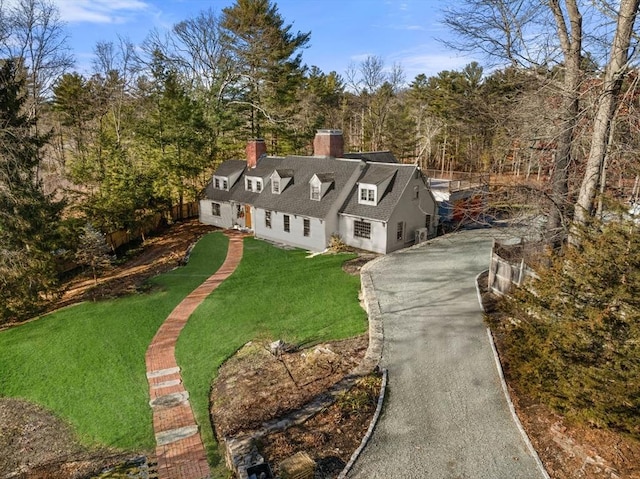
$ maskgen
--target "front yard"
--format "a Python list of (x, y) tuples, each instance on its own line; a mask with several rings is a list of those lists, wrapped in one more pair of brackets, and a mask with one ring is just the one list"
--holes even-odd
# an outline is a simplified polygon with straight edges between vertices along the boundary
[[(193, 251), (188, 265), (158, 276), (149, 282), (150, 291), (110, 300), (84, 303), (55, 312), (40, 319), (0, 333), (0, 396), (24, 398), (44, 406), (72, 425), (84, 445), (107, 446), (130, 451), (152, 451), (154, 442), (144, 359), (146, 350), (155, 332), (176, 304), (223, 263), (228, 241), (220, 232), (202, 238)], [(303, 250), (285, 251), (253, 239), (246, 239), (244, 257), (236, 272), (215, 291), (195, 312), (180, 337), (176, 354), (213, 466), (220, 465), (216, 445), (208, 419), (208, 393), (219, 366), (247, 341), (254, 339), (283, 339), (288, 342), (310, 344), (324, 340), (346, 338), (366, 331), (366, 315), (358, 304), (359, 278), (346, 275), (341, 269), (341, 264), (352, 256), (339, 255), (319, 256), (307, 259)]]

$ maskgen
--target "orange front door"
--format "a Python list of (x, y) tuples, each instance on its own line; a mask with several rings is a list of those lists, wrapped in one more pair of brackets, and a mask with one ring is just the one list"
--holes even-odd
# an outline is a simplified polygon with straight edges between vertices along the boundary
[(245, 227), (251, 229), (252, 227), (251, 209), (251, 205), (246, 205), (244, 206), (245, 210)]

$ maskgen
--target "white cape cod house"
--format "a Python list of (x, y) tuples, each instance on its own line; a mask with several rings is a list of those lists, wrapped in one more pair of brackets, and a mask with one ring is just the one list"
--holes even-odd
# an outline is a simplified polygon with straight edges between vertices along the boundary
[(200, 201), (200, 222), (224, 228), (241, 228), (253, 231), (256, 237), (313, 251), (324, 251), (333, 235), (339, 235), (345, 244), (378, 253), (387, 253), (413, 244), (417, 239), (435, 235), (437, 225), (436, 202), (420, 170), (414, 165), (399, 164), (389, 152), (359, 153), (344, 154), (342, 133), (338, 130), (319, 130), (314, 142), (314, 156), (267, 157), (264, 140), (253, 140), (247, 145), (247, 161), (229, 160), (221, 164), (214, 174)]

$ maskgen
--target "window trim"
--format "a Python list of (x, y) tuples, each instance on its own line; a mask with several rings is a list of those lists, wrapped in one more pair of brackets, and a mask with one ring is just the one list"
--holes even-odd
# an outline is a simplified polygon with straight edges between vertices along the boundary
[(262, 181), (259, 179), (257, 179), (255, 183), (255, 192), (257, 192), (258, 193), (262, 191)]
[(401, 242), (404, 238), (404, 221), (403, 223), (402, 221), (397, 223), (396, 236), (396, 238), (397, 242)]
[(217, 202), (211, 202), (211, 212), (212, 216), (219, 217), (221, 217), (221, 204)]
[(371, 239), (371, 223), (363, 220), (359, 220), (355, 219), (353, 225), (353, 236), (356, 238)]
[(310, 231), (311, 227), (310, 220), (309, 218), (303, 218), (303, 236), (305, 237), (309, 237), (310, 235)]
[(220, 189), (220, 178), (216, 177), (214, 177), (214, 188), (216, 189)]
[(281, 184), (279, 179), (272, 179), (271, 186), (272, 184), (272, 193), (275, 194), (280, 194), (280, 188)]
[(290, 215), (285, 215), (287, 214), (283, 215), (283, 228), (284, 232), (290, 233)]
[(359, 185), (359, 193), (358, 200), (360, 204), (377, 205), (377, 192), (376, 188), (370, 185)]
[(321, 185), (317, 185), (317, 186), (312, 184), (311, 186), (310, 184), (310, 199), (316, 201), (320, 201), (321, 199)]
[(268, 210), (266, 210), (265, 213), (265, 227), (271, 229), (272, 227), (272, 212)]

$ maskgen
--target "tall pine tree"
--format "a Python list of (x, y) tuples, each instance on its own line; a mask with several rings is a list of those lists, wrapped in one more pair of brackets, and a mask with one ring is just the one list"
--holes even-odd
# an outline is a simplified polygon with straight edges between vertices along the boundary
[[(300, 51), (309, 41), (310, 33), (292, 32), (292, 25), (286, 25), (275, 4), (267, 0), (237, 0), (233, 6), (223, 9), (221, 24), (224, 39), (238, 64), (241, 89), (237, 99), (238, 104), (246, 106), (246, 110), (249, 114), (248, 125), (253, 137), (263, 137), (265, 120), (274, 125), (281, 125), (288, 114), (295, 100), (295, 94), (303, 79), (302, 55)], [(283, 128), (271, 128), (276, 131)]]
[(55, 292), (56, 284), (55, 263), (53, 253), (56, 247), (56, 235), (62, 204), (43, 192), (42, 184), (37, 177), (37, 168), (39, 164), (39, 151), (47, 141), (47, 137), (34, 134), (34, 119), (27, 117), (24, 111), (25, 97), (25, 87), (24, 70), (14, 60), (5, 60), (0, 66), (0, 298), (0, 322), (26, 317), (38, 309), (47, 293)]

